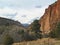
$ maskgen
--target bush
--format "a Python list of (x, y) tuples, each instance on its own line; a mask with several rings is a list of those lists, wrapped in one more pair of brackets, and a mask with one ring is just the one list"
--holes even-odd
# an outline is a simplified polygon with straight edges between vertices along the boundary
[(13, 41), (13, 38), (10, 37), (10, 35), (6, 34), (3, 41), (4, 45), (12, 45)]
[(39, 22), (38, 24), (39, 20), (34, 20), (33, 24), (32, 22), (32, 28), (31, 26), (32, 30), (33, 31), (37, 33), (40, 32), (40, 26)]
[(24, 30), (22, 29), (18, 31), (18, 34), (21, 34), (19, 35), (24, 34)]
[(41, 35), (42, 32), (40, 30), (40, 26), (39, 22), (38, 24), (39, 20), (35, 20), (32, 24), (31, 27), (31, 29), (27, 30), (25, 30), (21, 29), (17, 31), (19, 32), (17, 32), (20, 36), (23, 42), (24, 41), (30, 41), (40, 39), (42, 38), (42, 33)]
[(32, 24), (31, 30), (32, 28), (31, 32), (34, 32), (34, 36), (33, 34), (34, 38), (39, 39), (37, 38), (42, 38), (42, 34), (40, 33), (42, 33), (40, 29), (40, 25), (41, 26), (38, 22), (40, 21), (38, 20), (34, 20), (34, 22)]
[(49, 35), (50, 37), (60, 39), (60, 21), (56, 26), (56, 28), (49, 33)]
[(56, 38), (55, 31), (51, 31), (49, 34), (49, 37), (54, 38)]

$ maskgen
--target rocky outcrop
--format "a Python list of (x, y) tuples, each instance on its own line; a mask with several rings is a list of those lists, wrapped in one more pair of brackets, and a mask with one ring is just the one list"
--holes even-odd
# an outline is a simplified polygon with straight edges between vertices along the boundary
[(47, 33), (51, 31), (52, 29), (53, 31), (56, 26), (57, 22), (59, 22), (60, 20), (60, 0), (57, 1), (51, 5), (49, 5), (49, 6), (45, 11), (44, 15), (41, 17), (39, 22), (41, 25), (40, 29), (45, 33)]

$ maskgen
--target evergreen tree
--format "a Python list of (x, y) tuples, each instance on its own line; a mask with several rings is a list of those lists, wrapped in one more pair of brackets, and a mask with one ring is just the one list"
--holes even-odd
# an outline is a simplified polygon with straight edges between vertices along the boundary
[(34, 20), (33, 24), (32, 25), (32, 31), (35, 31), (36, 33), (41, 32), (40, 29), (40, 27), (39, 20)]
[(37, 37), (38, 38), (42, 38), (42, 33), (41, 35), (42, 31), (41, 33), (40, 28), (41, 25), (39, 24), (39, 20), (34, 20), (33, 24), (32, 22), (32, 28), (31, 26), (32, 32), (35, 32), (33, 34), (36, 40)]

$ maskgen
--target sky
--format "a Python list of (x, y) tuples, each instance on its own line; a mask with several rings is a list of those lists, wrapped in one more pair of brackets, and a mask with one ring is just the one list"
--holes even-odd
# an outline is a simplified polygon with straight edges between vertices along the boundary
[(0, 17), (2, 17), (12, 19), (16, 21), (18, 21), (22, 23), (23, 24), (28, 23), (29, 25), (32, 21), (33, 23), (33, 20), (37, 19), (41, 19), (40, 18), (44, 13), (46, 8), (49, 8), (47, 7), (56, 1), (58, 0), (0, 0)]

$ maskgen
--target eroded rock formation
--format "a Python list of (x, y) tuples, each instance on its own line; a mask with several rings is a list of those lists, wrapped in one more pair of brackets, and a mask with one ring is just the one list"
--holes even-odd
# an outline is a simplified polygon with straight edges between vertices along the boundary
[(43, 32), (47, 33), (51, 31), (51, 30), (55, 30), (53, 29), (55, 28), (58, 21), (60, 21), (60, 0), (57, 1), (51, 5), (49, 5), (49, 6), (45, 11), (44, 15), (41, 17), (39, 22), (41, 25), (41, 27), (40, 27)]

